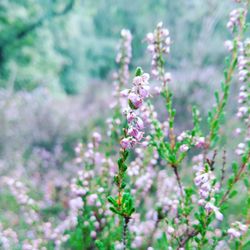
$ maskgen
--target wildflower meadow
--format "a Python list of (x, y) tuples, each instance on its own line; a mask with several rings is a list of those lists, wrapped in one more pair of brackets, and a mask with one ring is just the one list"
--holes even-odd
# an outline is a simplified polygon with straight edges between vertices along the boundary
[[(144, 27), (138, 33), (126, 27), (111, 30), (119, 36), (111, 46), (117, 52), (112, 61), (112, 72), (108, 77), (110, 84), (98, 83), (76, 97), (59, 95), (56, 85), (37, 87), (33, 82), (39, 82), (44, 71), (39, 71), (41, 67), (48, 73), (48, 82), (54, 82), (58, 70), (48, 58), (46, 63), (39, 62), (37, 55), (29, 57), (33, 53), (27, 50), (36, 44), (28, 37), (27, 44), (16, 51), (17, 55), (7, 56), (19, 44), (6, 45), (7, 36), (0, 40), (0, 68), (3, 72), (1, 81), (10, 82), (7, 87), (1, 85), (0, 98), (0, 174), (0, 250), (58, 250), (62, 249), (83, 250), (97, 249), (102, 250), (178, 250), (231, 249), (250, 250), (250, 61), (249, 0), (234, 0), (223, 11), (226, 16), (226, 22), (216, 23), (215, 27), (221, 27), (223, 41), (218, 42), (215, 33), (208, 32), (213, 23), (209, 18), (201, 28), (201, 37), (205, 36), (201, 43), (188, 50), (183, 77), (178, 77), (177, 61), (181, 59), (173, 54), (184, 49), (180, 42), (176, 49), (177, 33), (192, 33), (178, 26), (177, 32), (171, 32), (173, 23), (159, 20), (151, 25), (151, 30)], [(208, 90), (205, 83), (199, 85), (196, 79), (185, 98), (177, 85), (184, 85), (194, 73), (197, 78), (204, 75), (205, 82), (214, 81), (213, 75), (218, 82)], [(73, 7), (74, 0), (54, 11), (39, 32), (47, 33), (45, 28), (55, 16), (57, 21)], [(218, 51), (223, 51), (223, 56), (213, 48), (214, 61), (206, 55), (202, 58), (201, 45), (208, 49), (213, 43), (213, 39), (217, 41)], [(61, 62), (65, 79), (76, 59), (72, 57), (67, 70), (67, 61), (57, 54), (49, 54)], [(199, 71), (199, 58), (206, 66), (215, 63), (215, 68), (219, 70), (218, 76), (211, 71)], [(16, 64), (18, 53), (26, 50), (26, 61), (31, 60), (29, 67)], [(28, 82), (27, 75), (18, 78), (28, 67), (33, 73), (29, 85), (22, 89), (23, 84)], [(97, 72), (99, 60), (89, 51), (86, 55), (93, 60), (89, 62)], [(77, 56), (84, 44), (76, 44), (70, 48)], [(67, 53), (67, 42), (52, 53)], [(56, 25), (52, 31), (61, 39), (67, 40), (67, 36), (59, 36), (63, 25), (57, 30)], [(192, 52), (197, 61), (191, 69), (192, 60), (188, 56)], [(71, 94), (75, 91), (70, 84), (63, 87)], [(77, 30), (66, 31), (77, 39)], [(86, 7), (92, 8), (92, 16), (95, 9), (90, 2)], [(8, 7), (8, 1), (3, 1), (3, 9)], [(104, 20), (94, 19), (100, 26)], [(103, 55), (104, 65), (109, 64)], [(16, 18), (12, 17), (2, 27)], [(73, 71), (75, 81), (78, 73)], [(186, 39), (180, 39), (184, 46)], [(90, 67), (86, 61), (83, 67)], [(84, 35), (86, 40), (93, 38)], [(46, 37), (44, 43), (50, 43)], [(138, 59), (133, 60), (134, 53)]]

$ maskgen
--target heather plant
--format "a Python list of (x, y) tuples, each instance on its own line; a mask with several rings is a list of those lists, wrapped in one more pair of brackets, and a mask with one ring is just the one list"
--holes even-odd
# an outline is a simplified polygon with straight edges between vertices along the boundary
[[(5, 175), (1, 180), (1, 185), (5, 193), (13, 198), (12, 203), (19, 207), (18, 211), (11, 211), (7, 218), (17, 214), (14, 220), (9, 221), (3, 218), (0, 227), (0, 246), (4, 249), (137, 249), (242, 249), (246, 250), (250, 248), (250, 185), (249, 181), (250, 161), (250, 139), (249, 78), (250, 40), (246, 36), (248, 31), (247, 17), (250, 1), (236, 1), (239, 7), (231, 12), (227, 26), (233, 37), (224, 43), (229, 55), (225, 61), (225, 68), (220, 90), (215, 90), (215, 103), (207, 115), (201, 113), (197, 107), (193, 106), (190, 115), (193, 127), (181, 131), (176, 126), (175, 98), (173, 89), (174, 81), (167, 67), (167, 62), (172, 42), (169, 30), (160, 22), (152, 33), (148, 33), (143, 41), (147, 43), (147, 50), (151, 59), (151, 74), (146, 73), (138, 66), (134, 71), (133, 79), (130, 79), (132, 48), (132, 36), (129, 30), (122, 30), (120, 43), (116, 60), (118, 66), (114, 78), (114, 91), (110, 103), (111, 117), (107, 119), (106, 135), (100, 128), (91, 135), (88, 143), (80, 141), (75, 148), (76, 159), (71, 164), (77, 171), (71, 178), (65, 177), (64, 183), (50, 195), (45, 191), (38, 194), (29, 189), (29, 184)], [(240, 141), (234, 152), (229, 158), (224, 131), (229, 118), (226, 114), (227, 103), (233, 101), (230, 97), (234, 77), (239, 89), (236, 117), (238, 127), (228, 135)], [(157, 112), (156, 101), (164, 103), (165, 117), (160, 117)], [(232, 213), (232, 207), (236, 207), (237, 214)], [(63, 175), (59, 170), (58, 175)]]

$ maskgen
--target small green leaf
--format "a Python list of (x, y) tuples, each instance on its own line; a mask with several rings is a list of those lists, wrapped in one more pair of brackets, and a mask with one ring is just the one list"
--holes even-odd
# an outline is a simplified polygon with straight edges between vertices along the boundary
[(99, 240), (96, 240), (95, 242), (96, 246), (98, 249), (99, 250), (105, 250), (104, 244)]
[(143, 72), (141, 67), (137, 67), (135, 72), (135, 76), (140, 76), (144, 73)]
[(250, 240), (246, 242), (243, 246), (243, 250), (249, 250), (250, 248)]
[(121, 186), (121, 189), (124, 189), (126, 187), (126, 183), (124, 181)]
[(214, 95), (215, 95), (216, 102), (218, 105), (219, 101), (219, 95), (218, 91), (215, 91)]
[(136, 110), (137, 109), (131, 101), (129, 100), (128, 102), (129, 106), (131, 109)]
[(116, 201), (113, 197), (109, 196), (107, 199), (110, 203), (116, 207), (118, 207), (118, 205)]
[(238, 170), (238, 163), (237, 162), (233, 162), (232, 164), (232, 168), (234, 175), (236, 175)]
[(130, 209), (132, 210), (129, 211), (129, 216), (130, 216), (135, 212), (135, 208), (134, 207)]
[(110, 207), (110, 209), (113, 213), (117, 214), (122, 215), (122, 213), (113, 207)]
[(244, 180), (245, 187), (246, 186), (248, 189), (250, 186), (249, 181), (246, 177)]
[(229, 198), (232, 198), (237, 195), (238, 192), (235, 190), (234, 190), (230, 193)]
[(129, 153), (126, 149), (123, 154), (124, 158), (124, 160), (126, 160), (129, 154)]

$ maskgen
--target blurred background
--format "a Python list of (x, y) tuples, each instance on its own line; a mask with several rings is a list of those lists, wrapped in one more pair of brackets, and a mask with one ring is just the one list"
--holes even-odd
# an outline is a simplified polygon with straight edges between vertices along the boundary
[[(125, 28), (130, 29), (133, 35), (133, 57), (131, 67), (132, 73), (139, 64), (146, 72), (150, 72), (150, 57), (147, 53), (144, 39), (147, 33), (152, 31), (160, 20), (169, 29), (173, 43), (167, 66), (173, 77), (173, 87), (175, 94), (175, 105), (178, 111), (177, 121), (180, 131), (188, 126), (187, 122), (191, 105), (195, 103), (205, 115), (213, 102), (213, 91), (219, 86), (222, 76), (225, 54), (224, 41), (230, 38), (230, 33), (226, 28), (229, 13), (233, 8), (232, 1), (204, 0), (147, 0), (127, 1), (115, 0), (0, 0), (0, 7), (0, 169), (1, 175), (11, 173), (24, 177), (34, 176), (40, 173), (54, 174), (55, 169), (72, 169), (71, 162), (74, 157), (74, 147), (79, 140), (86, 140), (94, 128), (105, 131), (104, 123), (110, 112), (109, 107), (112, 88), (112, 73), (116, 68), (115, 57), (121, 29)], [(229, 113), (235, 111), (237, 107), (233, 104), (228, 107)], [(235, 127), (234, 121), (226, 125), (231, 134), (231, 127)], [(236, 98), (236, 91), (231, 98)]]
[[(11, 176), (24, 182), (33, 192), (33, 197), (45, 199), (48, 204), (53, 204), (49, 208), (51, 214), (57, 214), (64, 205), (67, 198), (66, 190), (67, 182), (79, 167), (74, 162), (75, 157), (74, 148), (80, 141), (86, 144), (95, 129), (105, 135), (107, 130), (106, 119), (112, 114), (109, 105), (112, 101), (111, 93), (113, 89), (112, 74), (117, 68), (115, 61), (121, 29), (130, 29), (133, 36), (132, 46), (133, 54), (130, 69), (132, 73), (138, 65), (146, 72), (150, 72), (150, 56), (146, 51), (145, 37), (148, 32), (152, 32), (158, 22), (162, 21), (169, 30), (172, 42), (171, 52), (167, 62), (167, 69), (173, 76), (172, 87), (174, 94), (174, 105), (177, 110), (177, 131), (180, 132), (190, 127), (191, 107), (195, 103), (200, 110), (203, 118), (214, 103), (213, 91), (218, 88), (223, 77), (224, 59), (228, 52), (224, 47), (224, 41), (232, 38), (226, 26), (230, 12), (234, 7), (233, 1), (227, 0), (125, 0), (0, 0), (0, 176)], [(227, 108), (227, 115), (231, 117), (221, 132), (228, 141), (222, 140), (223, 145), (227, 144), (228, 159), (238, 142), (232, 134), (237, 125), (233, 116), (237, 109), (238, 87), (236, 81), (233, 85), (229, 104)], [(12, 195), (1, 187), (0, 192), (0, 221), (6, 223), (10, 220), (17, 224), (18, 218), (18, 207)], [(161, 116), (165, 106), (161, 102), (158, 111), (161, 121), (165, 116)], [(19, 231), (23, 233), (28, 230), (21, 225)], [(232, 209), (236, 209), (242, 203), (238, 202)]]

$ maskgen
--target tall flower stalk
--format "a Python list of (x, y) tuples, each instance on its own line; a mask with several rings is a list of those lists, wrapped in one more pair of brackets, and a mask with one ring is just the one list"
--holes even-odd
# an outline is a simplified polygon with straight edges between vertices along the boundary
[(109, 196), (108, 201), (113, 205), (109, 208), (112, 212), (121, 216), (123, 220), (123, 249), (127, 249), (127, 240), (126, 242), (128, 224), (132, 214), (135, 210), (132, 197), (129, 191), (129, 188), (126, 189), (127, 185), (126, 180), (126, 174), (128, 167), (126, 164), (126, 161), (129, 156), (129, 150), (133, 148), (142, 140), (144, 132), (142, 131), (144, 127), (143, 121), (139, 116), (137, 112), (143, 103), (144, 99), (148, 97), (149, 93), (149, 84), (148, 82), (149, 78), (149, 74), (143, 73), (141, 68), (137, 68), (133, 82), (133, 88), (125, 90), (123, 94), (127, 96), (128, 106), (124, 113), (126, 117), (126, 121), (127, 125), (124, 129), (124, 137), (121, 139), (120, 144), (121, 148), (120, 153), (120, 157), (118, 160), (118, 171), (114, 178), (114, 182), (117, 187), (118, 193), (116, 197)]

